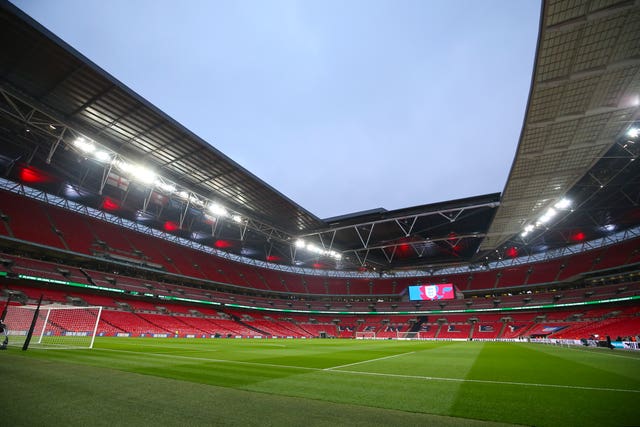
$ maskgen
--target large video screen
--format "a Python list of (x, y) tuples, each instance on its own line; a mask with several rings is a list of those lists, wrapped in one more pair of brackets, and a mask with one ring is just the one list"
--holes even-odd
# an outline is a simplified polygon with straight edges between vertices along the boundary
[(409, 286), (409, 296), (410, 300), (440, 300), (455, 299), (455, 293), (453, 284), (448, 283), (446, 284), (430, 284), (414, 286)]

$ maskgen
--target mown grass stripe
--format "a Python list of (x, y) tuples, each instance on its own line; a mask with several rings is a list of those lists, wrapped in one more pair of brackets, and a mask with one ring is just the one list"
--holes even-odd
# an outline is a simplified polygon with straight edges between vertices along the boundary
[(389, 359), (405, 355), (415, 353), (415, 351), (410, 351), (412, 352), (409, 352), (398, 354), (383, 357), (366, 360), (352, 363), (348, 364), (341, 365), (323, 369), (326, 371), (334, 370), (346, 367), (369, 363), (382, 360)]
[(608, 388), (554, 384), (529, 383), (523, 382), (498, 381), (490, 380), (481, 380), (457, 378), (450, 378), (423, 376), (400, 374), (378, 373), (373, 372), (359, 371), (335, 370), (331, 372), (335, 372), (388, 377), (394, 377), (412, 379), (428, 380), (433, 381), (445, 381), (465, 383), (478, 383), (485, 384), (508, 385), (557, 388), (582, 390), (603, 391), (623, 392), (632, 393), (640, 393), (640, 390)]
[(299, 366), (285, 365), (256, 362), (239, 361), (223, 359), (216, 359), (201, 357), (186, 356), (167, 353), (161, 353), (139, 352), (133, 351), (101, 348), (100, 351), (117, 352), (122, 353), (135, 354), (143, 357), (150, 356), (155, 356), (174, 359), (184, 359), (198, 361), (202, 361), (214, 363), (223, 363), (243, 365), (256, 366), (272, 367), (290, 369), (310, 370), (315, 371), (321, 371), (322, 369), (318, 368)]
[[(488, 384), (533, 387), (542, 387), (579, 390), (616, 392), (627, 393), (640, 393), (640, 390), (598, 387), (535, 383), (506, 381), (484, 380), (413, 375), (344, 370), (339, 367), (325, 368), (318, 368), (298, 366), (274, 364), (255, 362), (239, 361), (167, 354), (130, 351), (126, 350), (108, 349), (98, 349), (102, 351), (117, 352), (121, 353), (136, 354), (142, 356), (156, 356), (165, 358), (182, 359), (215, 363), (224, 363), (231, 364), (292, 369), (321, 372), (328, 372), (396, 378), (400, 378), (431, 381)], [(387, 359), (416, 352), (410, 352), (364, 361), (360, 363), (372, 362), (378, 360)], [(342, 366), (351, 366), (359, 363), (355, 363)]]

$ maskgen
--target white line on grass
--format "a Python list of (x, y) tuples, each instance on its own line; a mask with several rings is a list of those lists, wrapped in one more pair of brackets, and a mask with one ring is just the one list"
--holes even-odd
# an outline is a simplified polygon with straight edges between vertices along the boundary
[(579, 386), (555, 384), (527, 383), (523, 382), (498, 381), (490, 380), (483, 380), (465, 379), (423, 376), (396, 374), (380, 373), (361, 371), (335, 370), (334, 372), (374, 376), (393, 377), (434, 381), (462, 382), (481, 383), (487, 384), (508, 385), (522, 386), (543, 387), (600, 391), (628, 392), (631, 393), (640, 393), (640, 390), (625, 389), (607, 388), (583, 386)]
[(134, 354), (141, 356), (156, 356), (174, 359), (183, 359), (216, 363), (222, 363), (246, 365), (274, 367), (288, 369), (310, 370), (315, 371), (321, 371), (321, 368), (306, 367), (298, 366), (273, 364), (256, 362), (239, 361), (231, 360), (206, 358), (204, 357), (198, 357), (177, 355), (169, 353), (153, 353), (112, 349), (98, 348), (94, 350)]
[(325, 368), (322, 370), (329, 371), (346, 367), (353, 366), (366, 363), (393, 358), (409, 354), (411, 354), (415, 353), (415, 351), (411, 351), (411, 352), (404, 353), (387, 356), (378, 358), (361, 361), (343, 365), (336, 366), (328, 368)]
[[(603, 348), (576, 347), (578, 348), (569, 347), (568, 350), (590, 354), (606, 356), (607, 357), (613, 357), (625, 359), (629, 360), (640, 361), (640, 358), (631, 356), (631, 357), (620, 354), (613, 354), (609, 352), (612, 351), (607, 349)], [(627, 349), (623, 351), (628, 351)]]
[(194, 344), (181, 344), (177, 343), (161, 344), (146, 344), (145, 342), (144, 347), (151, 347), (167, 349), (174, 350), (190, 350), (202, 352), (218, 352), (218, 349), (208, 349), (204, 350), (199, 348), (194, 348)]
[[(517, 382), (485, 380), (479, 380), (459, 378), (451, 378), (396, 374), (371, 372), (363, 371), (338, 370), (339, 367), (327, 368), (319, 368), (252, 362), (215, 359), (176, 355), (161, 353), (146, 353), (134, 351), (98, 348), (93, 350), (135, 354), (141, 356), (156, 356), (177, 359), (183, 359), (219, 363), (259, 366), (312, 371), (319, 372), (326, 372), (355, 375), (387, 377), (392, 378), (400, 378), (431, 381), (483, 383), (486, 384), (505, 385), (554, 388), (595, 391), (605, 391), (629, 393), (640, 393), (640, 390), (595, 387), (554, 384), (548, 384)], [(356, 363), (364, 363), (376, 360), (389, 359), (387, 358), (404, 355), (409, 353), (400, 354)], [(350, 364), (345, 366), (350, 366), (355, 364)]]

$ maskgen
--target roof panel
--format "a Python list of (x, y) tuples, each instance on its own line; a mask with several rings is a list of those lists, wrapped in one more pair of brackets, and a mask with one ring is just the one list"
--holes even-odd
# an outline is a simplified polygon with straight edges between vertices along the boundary
[(610, 62), (618, 62), (630, 58), (636, 58), (640, 57), (640, 10), (634, 10), (628, 11), (625, 13), (626, 21), (620, 25), (626, 30), (619, 35), (616, 46), (613, 47), (613, 51), (610, 58)]
[(620, 13), (613, 16), (609, 16), (596, 22), (591, 25), (586, 25), (581, 34), (579, 46), (576, 53), (573, 66), (573, 72), (577, 72), (605, 66), (609, 61), (614, 47), (624, 26), (624, 22), (626, 18), (625, 14)]
[(587, 6), (584, 1), (576, 0), (552, 0), (547, 2), (547, 9), (546, 13), (547, 17), (547, 26), (553, 26), (563, 22), (575, 19), (583, 15), (587, 10)]
[[(393, 243), (405, 238), (405, 230), (391, 219), (415, 221), (410, 247), (430, 247), (423, 260), (416, 257), (393, 261), (399, 265), (419, 265), (470, 260), (479, 241), (476, 237), (462, 240), (471, 254), (454, 254), (447, 233), (486, 232), (490, 233), (482, 242), (482, 249), (493, 248), (520, 231), (523, 225), (579, 181), (587, 195), (597, 190), (596, 179), (611, 179), (620, 167), (615, 161), (590, 175), (586, 175), (628, 123), (638, 117), (638, 107), (630, 103), (640, 90), (640, 8), (636, 2), (609, 0), (559, 0), (545, 2), (532, 89), (518, 151), (502, 199), (496, 194), (391, 212), (384, 211), (352, 216), (327, 224), (288, 199), (180, 125), (61, 41), (24, 18), (8, 19), (10, 6), (2, 5), (2, 40), (15, 40), (0, 55), (0, 71), (8, 75), (8, 83), (35, 105), (39, 102), (73, 129), (78, 129), (133, 160), (143, 162), (166, 177), (186, 186), (193, 191), (217, 200), (238, 212), (246, 212), (292, 234), (318, 231), (330, 234), (336, 230), (336, 240), (348, 247), (363, 246), (357, 231), (376, 224), (373, 237), (380, 246), (388, 245), (386, 254), (379, 249), (369, 255), (376, 263), (387, 264)], [(464, 207), (490, 201), (487, 206), (462, 212)], [(635, 198), (637, 186), (627, 185), (626, 192)], [(424, 243), (425, 236), (444, 239), (439, 242)], [(345, 222), (352, 226), (340, 231), (337, 225)], [(57, 61), (50, 73), (46, 70), (52, 60)], [(434, 213), (414, 219), (410, 215)], [(603, 210), (608, 199), (602, 198)]]
[(547, 32), (543, 35), (539, 52), (538, 64), (536, 71), (538, 82), (543, 82), (569, 76), (575, 55), (575, 48), (578, 46), (582, 33), (583, 24), (573, 28), (569, 31), (557, 31)]

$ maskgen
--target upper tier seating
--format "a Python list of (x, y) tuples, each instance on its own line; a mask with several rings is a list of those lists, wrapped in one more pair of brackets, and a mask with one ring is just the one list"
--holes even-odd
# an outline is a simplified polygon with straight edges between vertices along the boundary
[[(247, 288), (291, 294), (342, 295), (400, 295), (408, 286), (423, 283), (452, 283), (460, 290), (489, 290), (548, 283), (558, 280), (570, 280), (580, 274), (598, 270), (604, 270), (634, 262), (640, 262), (640, 238), (615, 245), (557, 259), (490, 270), (412, 278), (400, 277), (362, 278), (332, 277), (320, 275), (305, 275), (267, 269), (222, 258), (105, 222), (99, 219), (66, 210), (0, 189), (0, 210), (5, 220), (1, 221), (0, 236), (7, 236), (52, 247), (90, 255), (105, 254), (138, 264), (157, 265), (170, 273)], [(42, 272), (45, 277), (53, 278), (58, 273)]]

